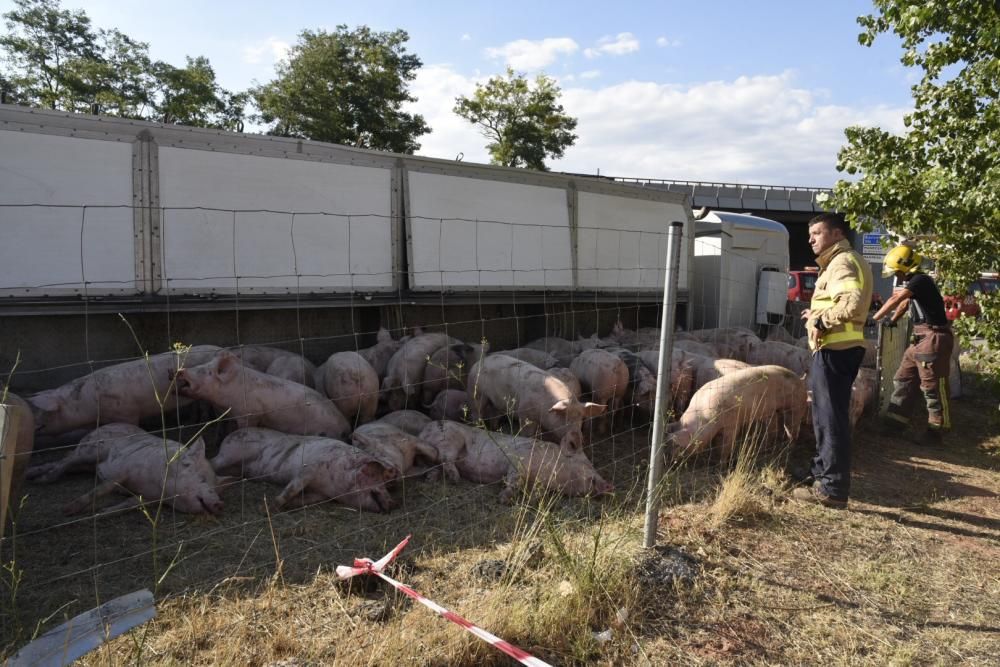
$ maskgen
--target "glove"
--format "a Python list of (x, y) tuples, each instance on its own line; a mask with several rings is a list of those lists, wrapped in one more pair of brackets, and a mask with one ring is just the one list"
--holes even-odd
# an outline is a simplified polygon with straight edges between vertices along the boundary
[(898, 324), (890, 318), (892, 317), (886, 316), (881, 321), (882, 326), (889, 328), (895, 328)]

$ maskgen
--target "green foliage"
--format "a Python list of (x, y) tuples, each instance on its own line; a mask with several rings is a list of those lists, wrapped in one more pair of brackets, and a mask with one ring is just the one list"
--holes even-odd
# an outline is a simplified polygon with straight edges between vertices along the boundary
[[(948, 291), (964, 294), (965, 286), (982, 271), (995, 268), (1000, 247), (1000, 31), (1000, 10), (997, 3), (978, 0), (874, 0), (875, 13), (858, 19), (864, 31), (858, 38), (862, 45), (871, 45), (880, 34), (892, 32), (902, 40), (902, 65), (920, 69), (923, 78), (912, 87), (914, 109), (904, 117), (905, 132), (899, 136), (878, 128), (851, 127), (846, 130), (847, 142), (839, 154), (838, 169), (861, 177), (856, 181), (838, 181), (832, 203), (863, 229), (874, 219), (894, 234), (918, 239), (921, 252), (934, 259)], [(996, 349), (1000, 349), (997, 302), (988, 302), (980, 328)]]
[(409, 39), (406, 31), (374, 32), (365, 25), (349, 31), (345, 25), (338, 25), (334, 32), (304, 30), (284, 61), (277, 65), (275, 79), (254, 89), (253, 96), (261, 111), (260, 119), (270, 125), (269, 133), (281, 136), (296, 137), (373, 149), (412, 153), (420, 147), (415, 139), (431, 131), (421, 116), (404, 112), (403, 105), (416, 100), (406, 88), (422, 63), (418, 57), (406, 52), (405, 44)]
[(578, 120), (565, 114), (562, 105), (558, 104), (561, 91), (554, 80), (542, 74), (537, 76), (532, 87), (524, 75), (516, 74), (511, 68), (507, 68), (505, 75), (492, 77), (485, 85), (478, 85), (471, 98), (463, 96), (456, 99), (455, 113), (479, 127), (482, 133), (490, 142), (487, 146), (494, 164), (510, 167), (525, 167), (538, 170), (546, 170), (544, 160), (548, 157), (561, 158), (566, 148), (573, 145), (577, 137), (573, 132)]
[(86, 86), (81, 77), (81, 71), (86, 69), (85, 62), (98, 56), (97, 36), (91, 28), (90, 20), (82, 10), (71, 11), (60, 9), (59, 0), (14, 0), (15, 8), (4, 15), (9, 34), (0, 36), (0, 48), (4, 49), (15, 73), (11, 80), (29, 103), (53, 109), (62, 108)]
[(3, 15), (9, 32), (0, 36), (0, 49), (5, 54), (9, 69), (0, 73), (0, 89), (8, 103), (25, 104), (75, 112), (92, 113), (95, 109), (107, 115), (197, 126), (241, 129), (248, 93), (232, 93), (221, 88), (215, 80), (215, 72), (205, 57), (188, 58), (185, 68), (149, 59), (148, 44), (133, 39), (116, 29), (95, 31), (83, 10), (72, 11), (60, 9), (59, 0), (15, 0), (15, 9)]

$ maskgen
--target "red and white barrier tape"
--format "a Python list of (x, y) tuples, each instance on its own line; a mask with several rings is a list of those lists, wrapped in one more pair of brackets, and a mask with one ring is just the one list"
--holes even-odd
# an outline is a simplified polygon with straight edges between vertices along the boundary
[(402, 550), (410, 540), (409, 535), (387, 554), (377, 561), (366, 558), (355, 559), (353, 567), (345, 566), (337, 566), (336, 573), (342, 580), (363, 574), (373, 574), (383, 579), (409, 597), (419, 602), (448, 620), (462, 627), (479, 638), (487, 642), (524, 665), (532, 667), (552, 667), (548, 663), (536, 658), (518, 647), (501, 639), (432, 601), (426, 598), (411, 588), (385, 575), (382, 571)]

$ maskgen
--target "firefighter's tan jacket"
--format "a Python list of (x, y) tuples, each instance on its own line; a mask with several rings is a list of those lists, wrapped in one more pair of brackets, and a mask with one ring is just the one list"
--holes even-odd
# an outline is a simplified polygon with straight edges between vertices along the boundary
[[(852, 249), (848, 240), (842, 240), (822, 252), (817, 258), (820, 269), (810, 307), (811, 315), (807, 323), (807, 330), (815, 329), (817, 321), (822, 322), (821, 348), (835, 350), (868, 345), (864, 338), (864, 328), (871, 302), (873, 290), (873, 280), (870, 264)], [(813, 347), (811, 335), (809, 346)]]

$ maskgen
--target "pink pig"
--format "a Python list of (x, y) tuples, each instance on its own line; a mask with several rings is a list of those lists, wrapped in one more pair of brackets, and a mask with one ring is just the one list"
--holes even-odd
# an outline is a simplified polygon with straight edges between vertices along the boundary
[(331, 401), (316, 391), (298, 383), (254, 370), (245, 366), (230, 352), (222, 351), (208, 363), (178, 371), (175, 379), (178, 389), (183, 396), (207, 400), (220, 410), (231, 410), (227, 417), (235, 420), (238, 428), (259, 425), (290, 433), (321, 435), (341, 438), (350, 432), (350, 424)]
[(501, 501), (509, 502), (519, 488), (536, 486), (569, 496), (602, 495), (613, 492), (613, 486), (602, 478), (582, 451), (566, 445), (557, 445), (544, 441), (488, 431), (451, 421), (437, 421), (429, 424), (421, 433), (421, 440), (429, 443), (438, 451), (445, 475), (450, 481), (456, 481), (459, 477), (476, 483), (489, 484), (503, 480), (505, 487), (500, 496)]
[(218, 473), (240, 474), (248, 479), (259, 479), (285, 486), (275, 500), (279, 509), (332, 500), (341, 504), (373, 512), (389, 511), (395, 504), (384, 484), (395, 478), (395, 472), (386, 464), (366, 452), (338, 440), (313, 436), (290, 435), (263, 428), (245, 428), (232, 433), (222, 442), (219, 453), (210, 463)]
[(64, 511), (68, 515), (80, 513), (92, 506), (97, 499), (112, 492), (123, 490), (134, 495), (109, 509), (116, 510), (137, 506), (140, 501), (159, 499), (181, 512), (218, 514), (224, 506), (216, 491), (218, 480), (206, 458), (204, 441), (200, 438), (188, 447), (143, 430), (131, 424), (114, 423), (100, 427), (84, 437), (74, 450), (60, 461), (32, 467), (28, 471), (28, 478), (40, 483), (54, 482), (69, 472), (96, 470), (100, 483), (93, 489), (65, 506)]
[(350, 351), (333, 353), (316, 371), (316, 389), (328, 396), (341, 413), (354, 424), (365, 424), (374, 419), (378, 406), (379, 389), (378, 376), (375, 370), (361, 354)]

